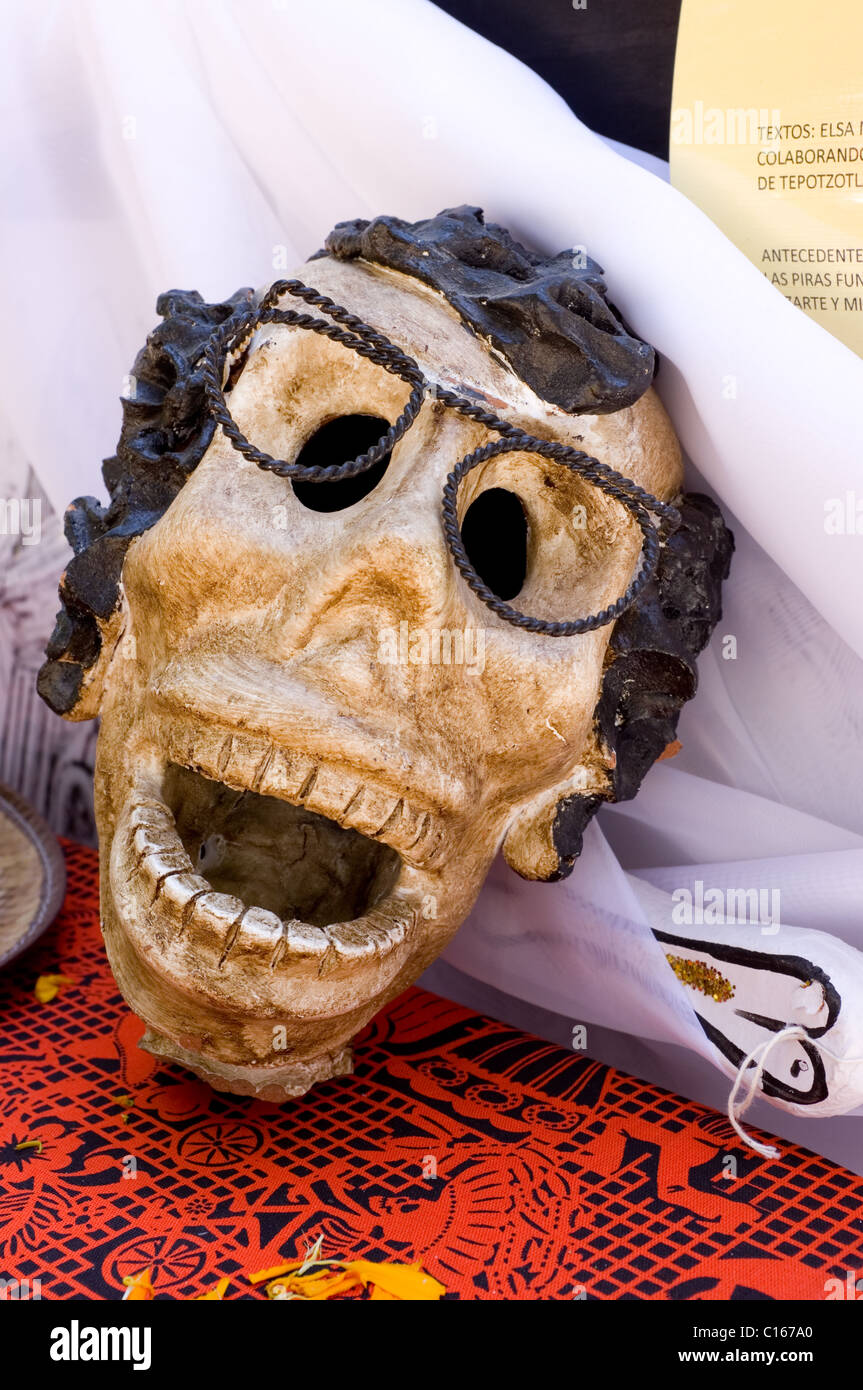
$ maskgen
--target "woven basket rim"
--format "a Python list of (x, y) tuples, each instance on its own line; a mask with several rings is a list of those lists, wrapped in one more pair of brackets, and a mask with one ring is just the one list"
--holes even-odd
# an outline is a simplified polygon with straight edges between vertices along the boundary
[(0, 782), (0, 837), (3, 833), (3, 818), (8, 819), (23, 833), (37, 852), (42, 874), (38, 906), (30, 921), (8, 949), (0, 955), (0, 968), (24, 951), (42, 934), (55, 918), (64, 898), (66, 883), (65, 861), (59, 842), (44, 820), (18, 793)]

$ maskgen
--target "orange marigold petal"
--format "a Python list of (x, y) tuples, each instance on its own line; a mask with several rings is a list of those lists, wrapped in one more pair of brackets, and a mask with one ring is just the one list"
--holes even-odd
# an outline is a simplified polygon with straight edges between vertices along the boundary
[(323, 1278), (319, 1275), (294, 1275), (275, 1281), (290, 1292), (308, 1301), (323, 1301), (357, 1287), (361, 1282), (355, 1274), (346, 1270), (341, 1270), (335, 1273), (325, 1270)]
[(126, 1286), (126, 1291), (123, 1297), (124, 1301), (141, 1301), (152, 1300), (155, 1296), (154, 1286), (151, 1280), (151, 1269), (149, 1268), (136, 1275), (124, 1277), (123, 1282)]

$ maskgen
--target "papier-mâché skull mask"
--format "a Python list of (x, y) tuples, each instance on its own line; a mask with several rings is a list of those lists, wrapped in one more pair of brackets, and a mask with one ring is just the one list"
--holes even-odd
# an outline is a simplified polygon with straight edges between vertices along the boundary
[(585, 824), (603, 799), (629, 797), (674, 735), (679, 709), (695, 690), (694, 658), (716, 622), (732, 541), (714, 504), (702, 496), (682, 497), (679, 444), (651, 384), (655, 358), (609, 307), (598, 266), (570, 252), (548, 260), (528, 252), (474, 209), (455, 209), (418, 225), (387, 218), (338, 226), (297, 281), (209, 306), (196, 294), (169, 292), (158, 301), (163, 320), (137, 358), (117, 455), (104, 468), (110, 506), (82, 498), (69, 511), (66, 530), (76, 553), (60, 585), (64, 605), (39, 682), (48, 704), (70, 718), (102, 717), (96, 777), (104, 938), (119, 988), (147, 1025), (146, 1047), (186, 1065), (219, 1088), (279, 1100), (350, 1069), (350, 1041), (367, 1020), (435, 958), (468, 913), (498, 848), (520, 875), (551, 881), (571, 869)]

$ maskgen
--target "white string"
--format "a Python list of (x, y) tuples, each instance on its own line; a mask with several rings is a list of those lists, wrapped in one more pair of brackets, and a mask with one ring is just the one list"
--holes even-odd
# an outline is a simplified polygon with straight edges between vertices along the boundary
[[(788, 1025), (756, 1045), (740, 1063), (728, 1101), (727, 1114), (732, 1127), (745, 1144), (766, 1158), (772, 1159), (780, 1157), (779, 1149), (762, 1143), (746, 1132), (739, 1119), (749, 1107), (762, 1080), (768, 1056), (775, 1046), (784, 1041), (793, 1040), (809, 1041), (819, 1047), (819, 1051), (835, 1062), (845, 1065), (863, 1064), (863, 1057), (841, 1057), (812, 1039), (806, 1029), (799, 1025)], [(745, 1080), (750, 1067), (754, 1067), (747, 1094), (738, 1104), (738, 1094)]]
[[(801, 1025), (790, 1025), (757, 1044), (740, 1063), (728, 1101), (727, 1112), (732, 1127), (745, 1144), (766, 1158), (772, 1159), (780, 1157), (778, 1148), (762, 1143), (746, 1132), (739, 1119), (748, 1109), (761, 1082), (767, 1058), (774, 1047), (781, 1042), (789, 1039), (800, 1040), (809, 1037)], [(746, 1078), (747, 1071), (752, 1065), (754, 1069), (748, 1091), (742, 1102), (738, 1103), (738, 1094)]]

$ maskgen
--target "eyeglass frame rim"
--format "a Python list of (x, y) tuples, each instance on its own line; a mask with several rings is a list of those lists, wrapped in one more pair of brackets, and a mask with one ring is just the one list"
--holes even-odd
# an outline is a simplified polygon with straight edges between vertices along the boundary
[[(297, 481), (334, 482), (363, 474), (389, 454), (414, 422), (428, 395), (500, 435), (460, 459), (446, 478), (442, 511), (444, 536), (457, 570), (474, 593), (500, 618), (517, 627), (555, 637), (580, 635), (615, 622), (636, 600), (655, 572), (664, 538), (680, 524), (678, 510), (588, 454), (557, 441), (547, 441), (531, 435), (467, 399), (428, 379), (413, 358), (355, 315), (300, 280), (276, 280), (258, 302), (237, 319), (233, 315), (211, 334), (202, 352), (202, 373), (208, 410), (236, 450), (265, 471)], [(522, 452), (556, 460), (625, 507), (643, 532), (639, 564), (631, 583), (615, 603), (585, 618), (557, 621), (536, 618), (517, 610), (493, 593), (471, 563), (463, 544), (457, 513), (458, 488), (469, 471), (490, 458), (508, 452)], [(371, 449), (342, 465), (304, 466), (274, 458), (251, 443), (236, 425), (225, 398), (225, 368), (228, 358), (247, 346), (256, 331), (267, 322), (311, 329), (359, 353), (412, 386), (409, 398), (401, 414)], [(326, 312), (334, 322), (274, 305), (287, 292)], [(660, 517), (664, 535), (650, 519), (650, 511)]]

